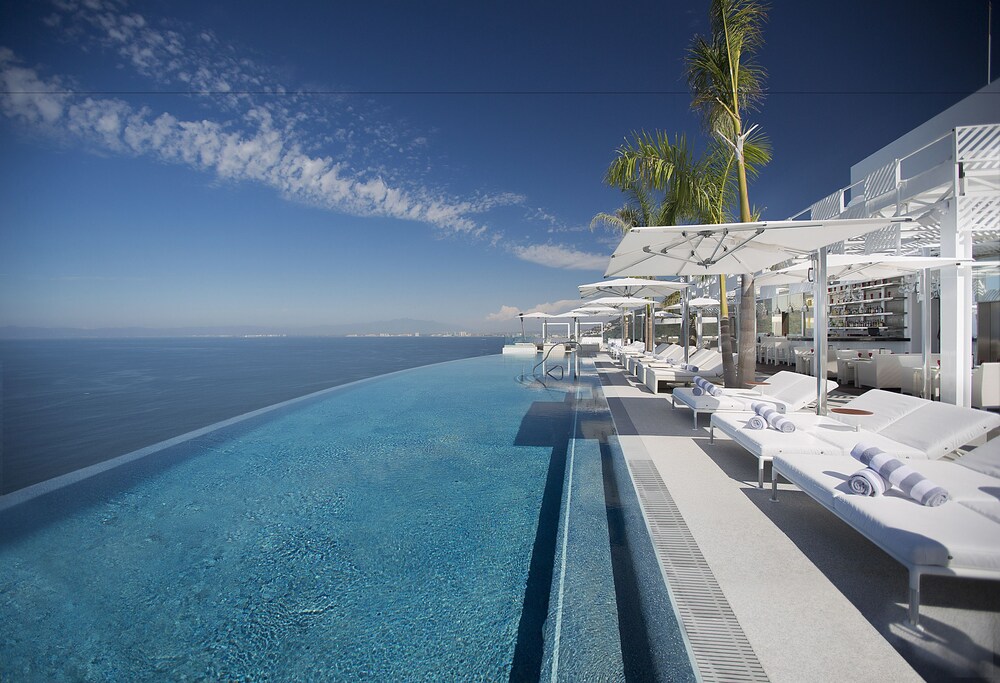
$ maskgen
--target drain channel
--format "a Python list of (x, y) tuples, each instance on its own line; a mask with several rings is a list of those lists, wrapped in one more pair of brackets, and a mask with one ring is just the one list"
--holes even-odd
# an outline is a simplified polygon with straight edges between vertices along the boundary
[(718, 681), (769, 681), (767, 676), (720, 587), (652, 460), (629, 460), (632, 477), (645, 514), (653, 544), (675, 603), (675, 607), (682, 623), (701, 679), (707, 683)]

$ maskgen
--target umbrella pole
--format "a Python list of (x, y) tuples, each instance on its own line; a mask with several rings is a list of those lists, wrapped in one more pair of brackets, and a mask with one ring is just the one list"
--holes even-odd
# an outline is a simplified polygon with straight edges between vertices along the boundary
[(827, 415), (826, 371), (828, 350), (828, 301), (827, 278), (827, 247), (822, 247), (814, 255), (814, 271), (815, 277), (814, 288), (814, 303), (815, 307), (814, 322), (814, 338), (815, 348), (814, 357), (817, 382), (817, 393), (816, 410), (818, 415)]
[(926, 399), (932, 399), (932, 387), (930, 374), (931, 338), (931, 281), (929, 269), (921, 269), (919, 276), (922, 301), (921, 318), (921, 340), (923, 376), (923, 381), (921, 389), (921, 396)]
[[(682, 342), (684, 350), (684, 360), (685, 364), (689, 364), (689, 340), (690, 336), (689, 321), (689, 297), (690, 299), (689, 287), (684, 288), (683, 303), (682, 334)], [(685, 277), (685, 282), (689, 282), (691, 277)]]

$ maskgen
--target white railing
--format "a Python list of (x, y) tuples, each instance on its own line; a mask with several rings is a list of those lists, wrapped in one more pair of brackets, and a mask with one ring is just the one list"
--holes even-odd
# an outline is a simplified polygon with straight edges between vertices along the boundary
[(881, 233), (856, 242), (855, 247), (869, 253), (873, 250), (900, 251), (908, 246), (925, 245), (934, 239), (939, 228), (932, 208), (939, 202), (954, 196), (957, 182), (958, 193), (969, 205), (969, 215), (976, 218), (965, 228), (976, 233), (989, 225), (995, 227), (1000, 217), (1000, 123), (958, 127), (905, 155), (869, 173), (866, 177), (819, 200), (790, 218), (820, 220), (835, 218), (858, 218), (874, 216), (911, 215), (917, 219), (917, 224), (908, 227), (906, 233)]

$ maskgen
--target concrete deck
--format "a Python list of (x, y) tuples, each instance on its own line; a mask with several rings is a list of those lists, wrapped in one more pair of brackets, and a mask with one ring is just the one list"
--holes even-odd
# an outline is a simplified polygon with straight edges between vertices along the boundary
[(652, 459), (771, 681), (886, 681), (976, 679), (1000, 682), (1000, 583), (938, 577), (924, 577), (921, 613), (922, 634), (906, 626), (907, 570), (794, 486), (783, 484), (779, 503), (769, 502), (770, 490), (756, 489), (756, 460), (720, 433), (709, 445), (707, 425), (693, 430), (690, 411), (670, 408), (669, 393), (657, 396), (629, 377), (605, 355), (595, 358), (626, 460)]

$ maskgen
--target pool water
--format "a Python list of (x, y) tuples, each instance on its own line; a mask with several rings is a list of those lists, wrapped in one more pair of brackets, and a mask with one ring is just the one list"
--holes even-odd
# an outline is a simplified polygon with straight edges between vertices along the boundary
[(0, 677), (3, 681), (106, 680), (695, 680), (689, 659), (642, 523), (598, 383), (586, 360), (578, 361), (580, 377), (531, 376), (533, 362), (491, 356), (424, 367), (328, 390), (158, 451), (0, 510)]

